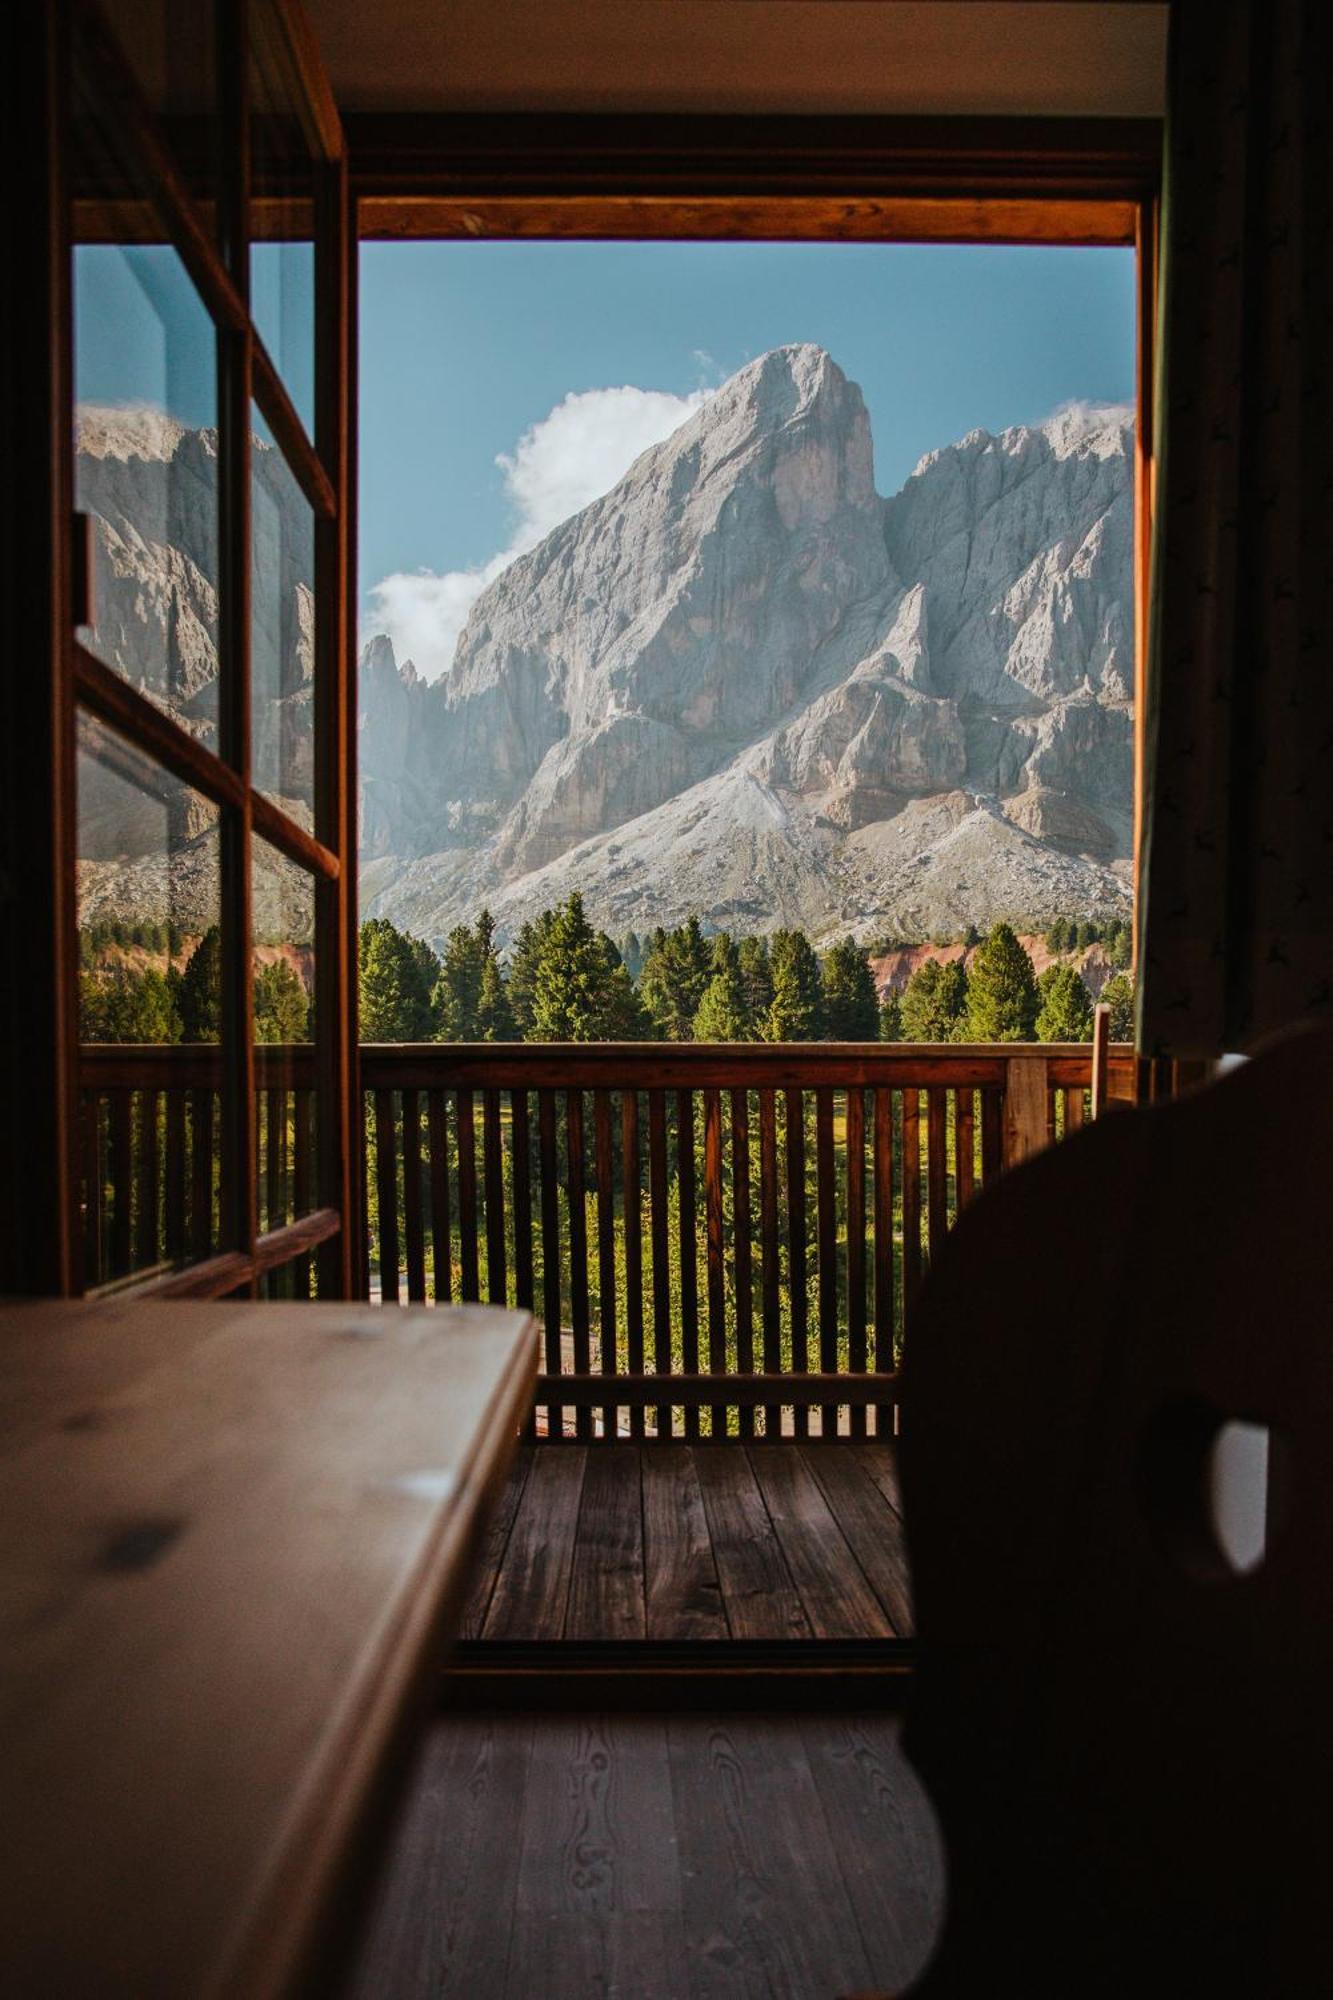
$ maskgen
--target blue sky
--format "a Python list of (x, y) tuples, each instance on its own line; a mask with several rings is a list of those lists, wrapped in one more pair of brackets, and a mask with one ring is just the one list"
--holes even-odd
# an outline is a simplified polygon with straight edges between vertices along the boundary
[[(449, 243), (364, 245), (361, 258), (360, 555), (364, 633), (386, 627), (429, 673), (438, 671), (479, 579), (465, 572), (488, 569), (613, 482), (632, 456), (688, 414), (688, 402), (770, 347), (796, 341), (820, 342), (863, 391), (870, 411), (879, 491), (895, 492), (922, 454), (977, 428), (1038, 421), (1069, 400), (1130, 401), (1134, 380), (1133, 255), (1129, 250), (866, 245)], [(594, 392), (625, 388), (655, 395), (602, 398)]]

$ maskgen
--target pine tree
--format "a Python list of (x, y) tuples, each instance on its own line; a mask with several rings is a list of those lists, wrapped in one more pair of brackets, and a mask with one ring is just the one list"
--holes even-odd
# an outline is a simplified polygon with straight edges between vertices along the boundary
[(221, 934), (219, 926), (215, 925), (206, 930), (176, 981), (176, 1004), (181, 1026), (181, 1040), (192, 1043), (218, 1042), (221, 1034)]
[(898, 995), (890, 990), (881, 1007), (879, 1015), (879, 1041), (887, 1043), (894, 1043), (903, 1040), (902, 1004)]
[(872, 969), (864, 949), (849, 938), (833, 946), (824, 957), (822, 968), (823, 998), (823, 1035), (826, 1040), (852, 1042), (878, 1039), (879, 1005)]
[(763, 937), (747, 937), (741, 940), (738, 949), (738, 963), (744, 994), (746, 1011), (753, 1030), (757, 1032), (771, 1005), (773, 996), (772, 972), (767, 945)]
[(926, 960), (911, 976), (902, 997), (900, 1018), (901, 1039), (911, 1042), (945, 1042), (959, 1038), (966, 1012), (968, 988), (967, 977), (962, 960), (940, 961)]
[(1101, 992), (1101, 1002), (1110, 1009), (1109, 1033), (1111, 1041), (1132, 1041), (1134, 1037), (1134, 989), (1128, 976), (1121, 971), (1108, 979)]
[(79, 975), (79, 1030), (82, 1041), (101, 1043), (174, 1043), (180, 1039), (181, 1024), (171, 985), (161, 972), (151, 967), (139, 973), (121, 965), (100, 973), (85, 971)]
[(517, 936), (509, 967), (508, 1000), (520, 1038), (533, 1039), (533, 1015), (536, 973), (558, 914), (554, 907), (523, 924)]
[(1009, 923), (997, 923), (974, 955), (968, 976), (967, 1038), (977, 1042), (1012, 1042), (1033, 1040), (1039, 1001), (1032, 962)]
[(1036, 1038), (1043, 1042), (1084, 1041), (1091, 1039), (1093, 1026), (1092, 1003), (1086, 985), (1074, 966), (1065, 962), (1052, 965), (1037, 981), (1040, 1003), (1035, 1025)]
[(1106, 940), (1108, 962), (1113, 969), (1127, 972), (1132, 961), (1133, 938), (1132, 927), (1128, 922), (1119, 921), (1112, 925)]
[(1070, 938), (1071, 926), (1062, 918), (1056, 918), (1051, 924), (1045, 935), (1045, 942), (1048, 951), (1054, 955), (1064, 954), (1070, 947)]
[(386, 919), (369, 919), (360, 929), (359, 976), (360, 1032), (366, 1042), (420, 1041), (431, 1039), (435, 1031), (433, 996), (440, 964), (426, 944), (400, 931)]
[(755, 1039), (754, 1024), (748, 1008), (738, 949), (729, 934), (721, 933), (714, 941), (712, 956), (712, 975), (703, 995), (693, 1023), (693, 1038), (701, 1042), (743, 1042)]
[(633, 985), (612, 941), (589, 924), (581, 895), (576, 892), (554, 915), (536, 963), (533, 979), (531, 1039), (584, 1042), (598, 1040), (639, 1038), (645, 1021)]
[(821, 1038), (823, 1015), (823, 993), (818, 960), (804, 932), (781, 930), (773, 935), (769, 953), (773, 982), (773, 997), (762, 1027), (762, 1038), (771, 1042), (813, 1041)]
[(659, 1039), (684, 1042), (692, 1039), (694, 1019), (712, 973), (709, 947), (697, 918), (692, 916), (683, 927), (656, 935), (645, 960), (638, 991)]
[(283, 1044), (310, 1040), (310, 1004), (303, 982), (291, 965), (283, 959), (258, 967), (254, 981), (253, 1004), (255, 1038), (257, 1042)]
[(512, 1042), (519, 1038), (506, 986), (497, 957), (493, 952), (486, 959), (482, 970), (473, 1032), (477, 1040), (488, 1042)]
[[(495, 1014), (497, 981), (503, 985), (494, 940), (494, 921), (488, 910), (483, 909), (474, 927), (458, 926), (449, 935), (434, 990), (433, 1006), (440, 1040), (460, 1042), (488, 1039), (513, 1039), (512, 1035), (487, 1034), (483, 1030), (481, 1016), (483, 986), (489, 988), (489, 1014)], [(488, 981), (487, 970), (492, 967), (492, 975)]]

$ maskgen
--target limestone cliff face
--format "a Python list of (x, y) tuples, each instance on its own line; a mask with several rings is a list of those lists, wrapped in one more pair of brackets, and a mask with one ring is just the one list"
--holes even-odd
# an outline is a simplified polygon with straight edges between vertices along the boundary
[(860, 393), (821, 348), (776, 349), (742, 370), (668, 440), (641, 456), (617, 487), (510, 566), (476, 603), (450, 673), (431, 687), (398, 668), (383, 638), (362, 656), (365, 907), (435, 937), (488, 901), (505, 931), (576, 886), (604, 926), (642, 929), (690, 915), (759, 929), (798, 922), (821, 936), (1125, 907), (1132, 795), (1132, 442), (1125, 410), (1069, 413), (1038, 429), (976, 434), (927, 457), (892, 500), (877, 496), (868, 416)]

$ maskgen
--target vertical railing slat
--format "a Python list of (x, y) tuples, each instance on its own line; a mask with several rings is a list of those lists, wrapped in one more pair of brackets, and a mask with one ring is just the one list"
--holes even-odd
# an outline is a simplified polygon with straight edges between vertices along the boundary
[(137, 1193), (136, 1264), (142, 1271), (157, 1266), (161, 1253), (159, 1242), (159, 1198), (160, 1192), (158, 1106), (157, 1089), (146, 1089), (138, 1093), (137, 1110)]
[[(875, 1338), (873, 1364), (878, 1372), (888, 1372), (894, 1367), (895, 1349), (893, 1191), (893, 1091), (887, 1086), (877, 1086), (874, 1092), (874, 1311)], [(891, 1421), (891, 1413), (885, 1406), (876, 1406), (876, 1435), (884, 1435)]]
[[(625, 1252), (626, 1342), (627, 1371), (632, 1375), (642, 1375), (645, 1365), (640, 1142), (638, 1091), (631, 1088), (621, 1092), (622, 1191)], [(637, 1405), (630, 1410), (630, 1433), (636, 1440), (645, 1437), (646, 1411)]]
[[(598, 1261), (600, 1371), (607, 1379), (618, 1373), (618, 1350), (616, 1314), (616, 1256), (613, 1149), (611, 1103), (609, 1092), (598, 1089), (594, 1095), (594, 1136)], [(618, 1424), (618, 1408), (613, 1402), (602, 1406), (602, 1428), (604, 1440), (615, 1441)]]
[[(313, 1181), (315, 1092), (307, 1086), (293, 1089), (292, 1210), (294, 1219), (307, 1214), (315, 1207)], [(293, 1267), (293, 1280), (296, 1297), (308, 1299), (313, 1295), (314, 1259), (308, 1255), (297, 1260)]]
[(109, 1093), (111, 1144), (111, 1179), (113, 1198), (111, 1238), (111, 1277), (118, 1278), (125, 1276), (131, 1268), (132, 1242), (133, 1153), (132, 1122), (132, 1091), (119, 1087)]
[(434, 1299), (437, 1304), (451, 1303), (453, 1294), (449, 1177), (447, 1139), (447, 1101), (444, 1089), (432, 1088), (427, 1093), (427, 1122), (430, 1165), (431, 1240), (434, 1271)]
[(975, 1093), (971, 1087), (958, 1089), (956, 1096), (956, 1120), (955, 1133), (957, 1188), (957, 1211), (960, 1215), (973, 1198), (975, 1183)]
[[(688, 1376), (698, 1374), (699, 1344), (699, 1314), (698, 1309), (696, 1175), (694, 1145), (694, 1107), (692, 1090), (677, 1091), (677, 1178), (679, 1209), (680, 1321), (682, 1372)], [(700, 1435), (700, 1414), (696, 1404), (684, 1411), (685, 1436), (696, 1440)]]
[[(807, 1228), (805, 1174), (804, 1094), (799, 1087), (785, 1090), (785, 1131), (787, 1158), (787, 1242), (792, 1350), (791, 1367), (796, 1372), (808, 1371)], [(810, 1434), (808, 1404), (803, 1403), (794, 1409), (795, 1436), (805, 1439)]]
[[(567, 1190), (570, 1254), (570, 1284), (573, 1372), (584, 1375), (591, 1372), (590, 1337), (590, 1313), (587, 1254), (584, 1158), (584, 1099), (580, 1089), (569, 1089), (566, 1100), (567, 1148)], [(581, 1404), (576, 1411), (576, 1435), (581, 1439), (591, 1438), (593, 1431), (593, 1411)]]
[(186, 1193), (187, 1151), (186, 1128), (186, 1092), (173, 1086), (165, 1094), (165, 1129), (164, 1216), (165, 1250), (168, 1261), (176, 1264), (184, 1258), (186, 1247)]
[(197, 1261), (206, 1258), (212, 1249), (213, 1224), (214, 1148), (213, 1140), (215, 1096), (210, 1087), (193, 1087), (190, 1093), (191, 1113), (191, 1183), (190, 1232), (191, 1254)]
[(515, 1294), (517, 1307), (531, 1311), (534, 1307), (534, 1271), (531, 1190), (531, 1173), (528, 1092), (515, 1087), (510, 1093), (510, 1118)]
[[(739, 1373), (752, 1373), (754, 1365), (750, 1186), (749, 1093), (745, 1087), (732, 1087), (730, 1094), (732, 1153), (734, 1303), (736, 1367)], [(748, 1404), (738, 1413), (739, 1433), (742, 1438), (753, 1438), (755, 1427), (754, 1407)]]
[(487, 1297), (490, 1304), (507, 1305), (506, 1236), (501, 1106), (499, 1090), (492, 1088), (483, 1091), (483, 1119), (485, 1214), (487, 1253)]
[(465, 1302), (480, 1301), (479, 1246), (475, 1144), (474, 1100), (472, 1089), (460, 1088), (455, 1092), (459, 1203), (460, 1299)]
[[(849, 1089), (846, 1098), (846, 1156), (847, 1160), (846, 1237), (846, 1277), (848, 1344), (848, 1369), (853, 1372), (864, 1372), (867, 1364), (865, 1273), (866, 1238), (864, 1092), (858, 1085)], [(853, 1438), (866, 1436), (866, 1410), (855, 1406), (849, 1412), (849, 1433)]]
[(419, 1096), (416, 1089), (404, 1088), (401, 1094), (403, 1145), (403, 1205), (405, 1260), (409, 1301), (419, 1303), (425, 1302), (425, 1252), (422, 1196), (420, 1112)]
[(399, 1247), (394, 1092), (378, 1088), (374, 1094), (377, 1159), (376, 1183), (379, 1216), (380, 1278), (382, 1303), (396, 1303), (399, 1298)]
[[(720, 1092), (710, 1087), (704, 1094), (704, 1149), (708, 1328), (708, 1368), (713, 1373), (726, 1372), (726, 1309), (724, 1248), (723, 1154)], [(710, 1405), (710, 1435), (715, 1438), (725, 1435), (727, 1418), (726, 1406)]]
[(902, 1174), (903, 1258), (903, 1338), (909, 1339), (922, 1268), (920, 1125), (919, 1089), (913, 1086), (904, 1089), (902, 1095)]
[[(763, 1372), (773, 1376), (781, 1371), (781, 1291), (776, 1100), (773, 1089), (762, 1088), (758, 1091), (760, 1128), (760, 1206)], [(764, 1405), (765, 1437), (770, 1441), (780, 1434), (780, 1405)]]
[[(815, 1091), (817, 1272), (819, 1312), (818, 1345), (820, 1372), (837, 1373), (839, 1357), (839, 1297), (837, 1258), (837, 1194), (833, 1120), (835, 1095), (830, 1087), (821, 1087)], [(837, 1405), (820, 1404), (820, 1434), (827, 1439), (837, 1433)]]
[[(652, 1260), (654, 1371), (663, 1376), (672, 1371), (671, 1300), (669, 1261), (669, 1216), (668, 1153), (666, 1123), (666, 1092), (660, 1088), (648, 1090), (650, 1194), (650, 1236)], [(674, 1427), (672, 1406), (659, 1404), (654, 1412), (657, 1437), (671, 1437)]]
[(928, 1245), (930, 1260), (934, 1262), (943, 1246), (948, 1227), (948, 1091), (932, 1086), (927, 1092), (927, 1149)]
[[(561, 1256), (558, 1202), (559, 1188), (556, 1100), (554, 1091), (545, 1087), (538, 1092), (538, 1114), (545, 1372), (556, 1378), (563, 1372), (561, 1289)], [(547, 1410), (548, 1436), (561, 1437), (564, 1431), (564, 1407), (552, 1403)]]

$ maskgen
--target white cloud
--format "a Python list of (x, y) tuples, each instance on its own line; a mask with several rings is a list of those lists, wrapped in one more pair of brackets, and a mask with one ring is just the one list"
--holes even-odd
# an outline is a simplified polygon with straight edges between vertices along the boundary
[(436, 679), (450, 667), (459, 636), (475, 599), (514, 559), (540, 542), (555, 526), (610, 490), (642, 452), (667, 437), (699, 408), (711, 392), (701, 389), (683, 397), (627, 385), (570, 394), (519, 439), (512, 453), (497, 456), (515, 523), (508, 545), (484, 564), (467, 570), (398, 572), (381, 579), (368, 592), (373, 606), (362, 635), (387, 632), (399, 661), (411, 658), (425, 678)]

